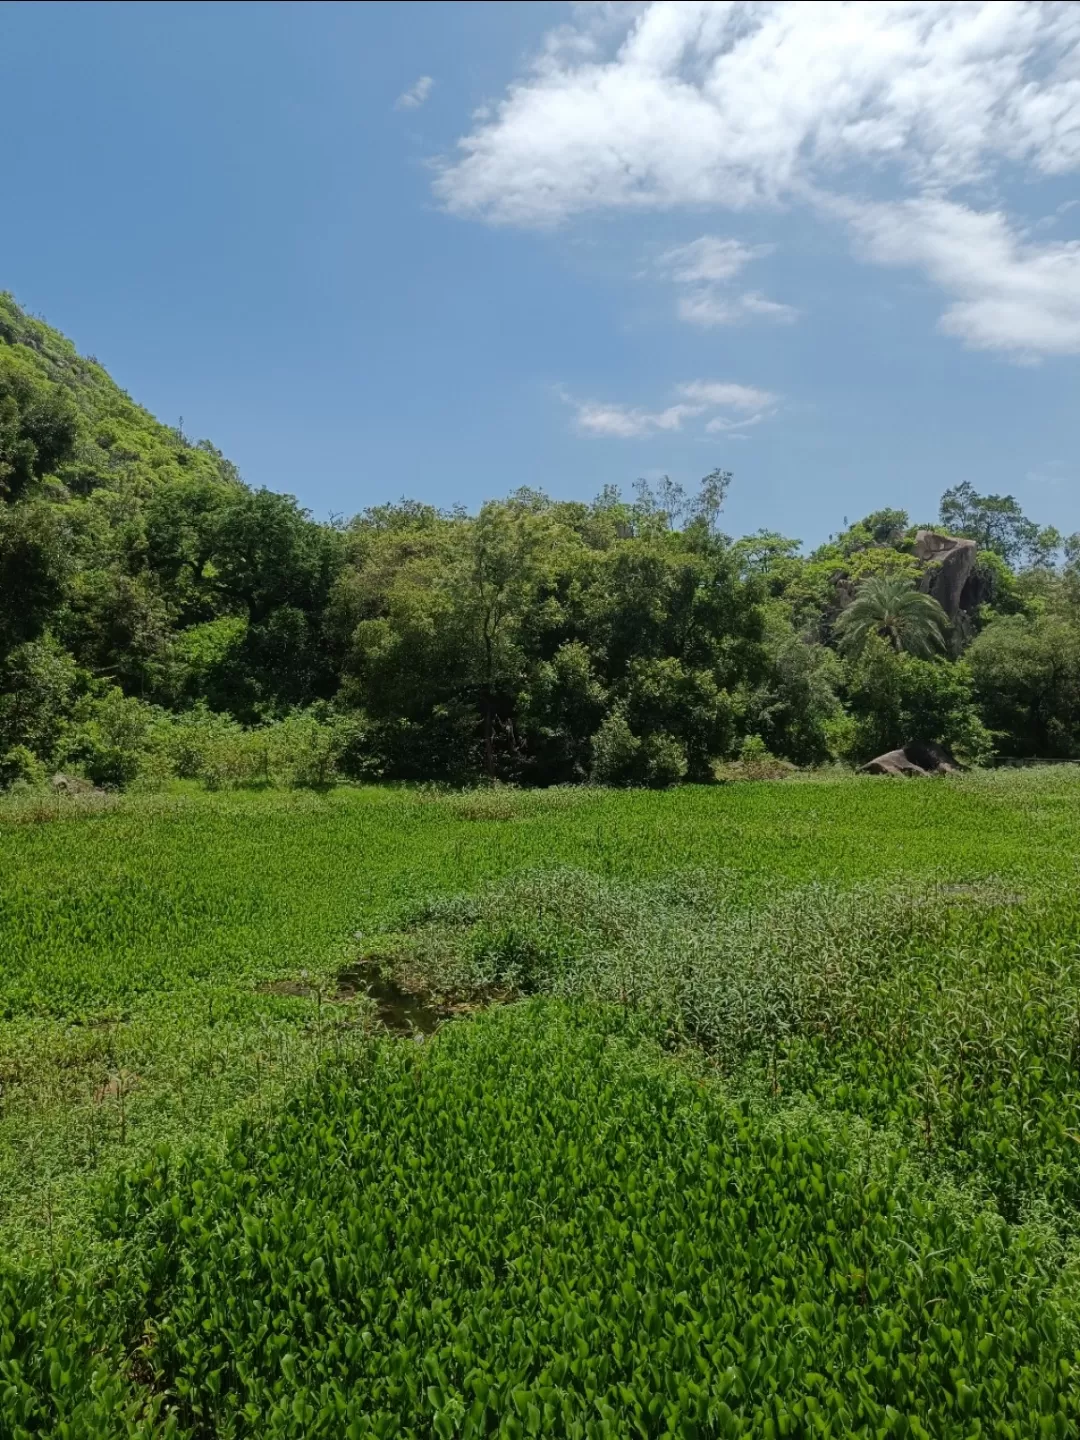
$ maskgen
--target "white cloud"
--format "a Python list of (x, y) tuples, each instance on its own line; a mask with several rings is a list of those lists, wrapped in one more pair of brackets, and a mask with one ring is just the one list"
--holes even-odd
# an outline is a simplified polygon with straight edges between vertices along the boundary
[(680, 430), (684, 420), (702, 413), (703, 407), (683, 404), (672, 405), (661, 411), (649, 412), (615, 403), (571, 402), (577, 410), (577, 427), (586, 434), (623, 438), (636, 438), (653, 432)]
[(510, 224), (549, 225), (583, 211), (713, 205), (735, 208), (782, 201), (836, 179), (854, 162), (870, 162), (918, 185), (953, 186), (983, 179), (1004, 161), (1021, 162), (1044, 174), (1061, 174), (1080, 166), (1080, 5), (902, 0), (891, 3), (709, 3), (703, 0), (660, 0), (641, 6), (581, 7), (576, 23), (553, 31), (535, 65), (467, 136), (436, 178), (436, 191), (450, 210)]
[(765, 319), (782, 323), (790, 323), (796, 319), (799, 312), (795, 307), (770, 300), (758, 291), (745, 292), (739, 295), (730, 295), (715, 287), (703, 287), (681, 297), (677, 308), (680, 319), (703, 328), (739, 324), (752, 319)]
[(918, 267), (951, 298), (938, 325), (971, 348), (1006, 351), (1028, 361), (1044, 355), (1080, 354), (1080, 241), (1035, 244), (1016, 231), (1002, 212), (979, 212), (948, 200), (927, 198), (852, 210), (852, 222), (866, 257), (883, 265)]
[(689, 243), (669, 249), (658, 258), (658, 267), (670, 275), (676, 283), (725, 282), (736, 277), (747, 264), (770, 253), (773, 246), (748, 246), (737, 240), (710, 235), (704, 235)]
[(563, 392), (562, 398), (575, 409), (577, 428), (585, 434), (618, 438), (638, 438), (659, 432), (681, 431), (685, 422), (718, 411), (735, 411), (741, 418), (716, 414), (705, 424), (705, 430), (712, 433), (749, 428), (772, 413), (778, 398), (772, 392), (735, 383), (696, 380), (677, 386), (679, 400), (663, 409), (647, 410), (618, 403), (576, 400)]
[(431, 93), (435, 82), (431, 76), (423, 75), (410, 87), (399, 96), (395, 103), (395, 109), (416, 109), (423, 105)]
[[(809, 0), (657, 0), (647, 4), (579, 5), (571, 23), (551, 31), (534, 65), (479, 117), (435, 175), (435, 191), (448, 210), (499, 224), (554, 226), (584, 212), (773, 208), (807, 203), (848, 218), (864, 255), (878, 264), (919, 266), (948, 298), (940, 327), (969, 346), (1027, 357), (1078, 352), (1078, 257), (1075, 243), (1040, 245), (1000, 211), (971, 209), (971, 186), (991, 194), (1007, 181), (1064, 175), (1080, 169), (1080, 5), (1056, 0), (879, 0), (875, 3), (813, 3)], [(797, 312), (755, 289), (737, 293), (733, 282), (762, 250), (708, 234), (663, 256), (683, 320), (701, 327), (756, 320), (791, 321)], [(869, 206), (853, 201), (870, 176), (892, 203)]]
[(771, 392), (758, 388), (735, 383), (697, 380), (679, 385), (679, 393), (690, 401), (704, 406), (749, 411), (765, 410), (775, 404), (778, 397)]
[(694, 241), (667, 250), (658, 258), (657, 267), (681, 290), (676, 313), (685, 321), (703, 328), (739, 324), (755, 318), (789, 323), (799, 314), (794, 307), (770, 300), (757, 290), (736, 294), (726, 287), (748, 264), (771, 253), (774, 247), (767, 245), (750, 246), (734, 239), (705, 234)]

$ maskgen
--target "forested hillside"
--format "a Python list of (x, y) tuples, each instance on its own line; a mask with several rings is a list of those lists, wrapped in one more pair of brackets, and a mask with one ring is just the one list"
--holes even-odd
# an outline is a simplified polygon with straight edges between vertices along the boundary
[(172, 775), (200, 776), (212, 785), (279, 779), (314, 783), (343, 776), (463, 780), (479, 774), (539, 785), (579, 780), (659, 785), (787, 763), (858, 762), (910, 740), (941, 741), (962, 756), (1080, 756), (1080, 541), (1031, 522), (1009, 496), (984, 496), (962, 481), (944, 494), (934, 529), (977, 541), (976, 559), (954, 614), (933, 599), (936, 560), (920, 559), (919, 528), (902, 509), (875, 512), (806, 556), (797, 540), (766, 531), (735, 541), (723, 533), (722, 508), (731, 475), (714, 470), (693, 496), (666, 482), (580, 504), (521, 490), (472, 514), (409, 502), (372, 508), (344, 524), (317, 524), (291, 497), (249, 487), (213, 445), (160, 424), (60, 335), (0, 295), (0, 782), (38, 784), (56, 769), (101, 784), (156, 783)]

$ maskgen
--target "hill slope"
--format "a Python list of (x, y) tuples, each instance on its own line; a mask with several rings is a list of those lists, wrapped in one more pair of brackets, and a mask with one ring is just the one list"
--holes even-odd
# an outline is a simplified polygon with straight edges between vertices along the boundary
[(133, 402), (95, 361), (81, 357), (64, 336), (20, 310), (9, 295), (0, 295), (0, 662), (20, 669), (4, 688), (58, 686), (73, 694), (112, 681), (129, 693), (172, 706), (202, 697), (249, 718), (263, 705), (301, 703), (317, 692), (317, 626), (333, 573), (334, 540), (328, 529), (312, 523), (291, 497), (249, 490), (234, 467), (207, 441), (192, 442)]

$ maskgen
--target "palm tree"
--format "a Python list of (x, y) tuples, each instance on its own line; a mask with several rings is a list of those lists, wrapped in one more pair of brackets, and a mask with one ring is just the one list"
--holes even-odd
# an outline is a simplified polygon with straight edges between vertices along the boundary
[(849, 653), (858, 653), (871, 635), (876, 634), (888, 641), (897, 652), (904, 651), (924, 657), (944, 648), (948, 619), (940, 604), (933, 597), (918, 590), (914, 581), (907, 577), (882, 575), (869, 578), (860, 585), (854, 598), (840, 614), (834, 629), (842, 649)]

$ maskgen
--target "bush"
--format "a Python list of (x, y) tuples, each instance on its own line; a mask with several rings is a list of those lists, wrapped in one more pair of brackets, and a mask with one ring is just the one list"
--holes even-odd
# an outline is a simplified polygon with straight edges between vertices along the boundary
[(624, 711), (616, 707), (603, 721), (593, 738), (592, 747), (593, 764), (592, 778), (595, 783), (606, 785), (630, 785), (636, 783), (639, 772), (641, 741), (632, 733)]
[(19, 784), (35, 787), (44, 785), (47, 775), (45, 766), (25, 745), (16, 745), (7, 750), (0, 758), (0, 786), (11, 786)]
[(744, 780), (764, 780), (786, 778), (795, 768), (792, 764), (773, 755), (759, 736), (751, 734), (745, 737), (741, 744), (737, 760), (719, 763), (714, 769), (714, 778), (721, 782)]
[(685, 778), (688, 768), (687, 756), (684, 747), (674, 736), (662, 731), (647, 736), (641, 744), (642, 777), (645, 784), (653, 788), (664, 788), (678, 783)]
[(125, 696), (118, 687), (110, 687), (103, 695), (86, 698), (76, 709), (76, 722), (61, 744), (59, 756), (62, 766), (74, 766), (96, 785), (117, 788), (128, 786), (147, 765), (151, 752), (158, 750), (159, 756), (151, 767), (160, 778), (164, 771), (172, 769), (161, 756), (163, 726), (169, 723), (164, 713), (134, 697)]
[(653, 731), (640, 738), (633, 733), (625, 712), (621, 707), (616, 707), (605, 719), (593, 739), (593, 765), (592, 778), (595, 783), (616, 786), (648, 786), (652, 788), (663, 788), (677, 783), (686, 777), (688, 769), (687, 751), (677, 738), (662, 730)]
[(295, 786), (321, 787), (330, 784), (337, 776), (337, 763), (344, 746), (344, 735), (338, 727), (320, 720), (310, 712), (298, 712), (268, 729), (265, 734), (269, 746), (270, 766), (276, 778)]
[(46, 632), (40, 639), (22, 644), (13, 649), (0, 669), (0, 751), (24, 746), (46, 764), (52, 756), (68, 722), (79, 673), (72, 656)]
[(1015, 616), (995, 620), (971, 645), (968, 656), (974, 686), (987, 724), (1002, 736), (1002, 745), (1012, 754), (1022, 756), (1071, 757), (1080, 754), (1080, 626), (1049, 616), (1034, 618)]

